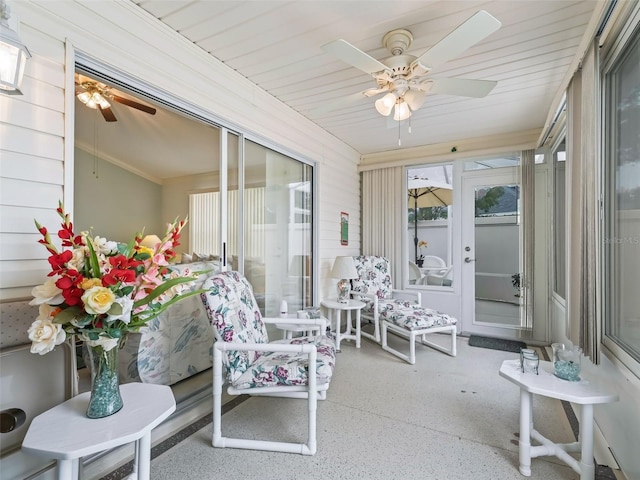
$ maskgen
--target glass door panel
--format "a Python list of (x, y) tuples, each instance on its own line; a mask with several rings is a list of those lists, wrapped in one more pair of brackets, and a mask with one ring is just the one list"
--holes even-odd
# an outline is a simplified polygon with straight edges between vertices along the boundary
[(281, 300), (287, 301), (289, 313), (313, 304), (311, 283), (312, 273), (312, 209), (313, 196), (312, 167), (287, 156), (250, 141), (245, 141), (245, 186), (244, 199), (245, 221), (245, 257), (244, 262), (245, 274), (254, 287), (254, 294), (264, 314), (272, 317), (278, 314)]
[(515, 172), (491, 175), (465, 175), (463, 182), (463, 315), (465, 332), (508, 338), (516, 338), (522, 322), (522, 301), (520, 285), (521, 269), (521, 254), (520, 187)]

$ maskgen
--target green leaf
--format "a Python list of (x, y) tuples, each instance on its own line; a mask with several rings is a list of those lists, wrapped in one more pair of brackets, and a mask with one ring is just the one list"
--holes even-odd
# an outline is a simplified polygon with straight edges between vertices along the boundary
[(109, 315), (120, 315), (124, 312), (123, 311), (122, 305), (119, 304), (114, 302), (111, 306), (107, 313)]
[(60, 324), (64, 324), (69, 323), (73, 320), (78, 316), (84, 314), (84, 312), (81, 308), (77, 306), (73, 306), (63, 310), (56, 314), (53, 320), (54, 323)]
[(195, 278), (191, 277), (179, 277), (168, 280), (151, 291), (146, 297), (135, 302), (133, 306), (134, 310), (140, 307), (148, 304), (171, 288), (177, 285), (184, 283), (189, 283), (195, 281)]
[(87, 244), (88, 248), (90, 252), (89, 261), (91, 268), (93, 278), (98, 278), (98, 279), (102, 278), (102, 274), (101, 274), (99, 262), (91, 241), (92, 240), (88, 239)]
[(172, 305), (186, 298), (206, 292), (206, 289), (200, 289), (175, 296), (170, 300), (163, 304), (159, 304), (159, 307), (148, 310), (138, 314), (137, 318), (132, 320), (129, 325), (129, 328), (137, 328), (141, 327), (161, 314)]

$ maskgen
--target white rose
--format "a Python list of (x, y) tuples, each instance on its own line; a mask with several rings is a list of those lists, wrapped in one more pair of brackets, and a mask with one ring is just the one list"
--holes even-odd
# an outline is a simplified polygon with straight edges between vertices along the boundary
[(61, 325), (53, 323), (50, 319), (39, 319), (34, 321), (28, 331), (28, 337), (32, 342), (31, 353), (37, 353), (43, 355), (53, 350), (56, 345), (59, 345), (64, 342), (66, 338), (66, 334)]
[(34, 298), (28, 303), (31, 305), (39, 305), (45, 303), (55, 305), (62, 303), (65, 300), (62, 296), (62, 290), (55, 285), (56, 279), (49, 279), (42, 285), (37, 286), (32, 289), (31, 293)]
[(67, 267), (81, 272), (85, 264), (85, 259), (87, 252), (87, 247), (77, 247), (72, 250), (72, 256), (71, 260), (67, 263)]
[(131, 320), (131, 314), (134, 302), (132, 298), (126, 297), (119, 297), (113, 302), (120, 305), (122, 309), (122, 313), (117, 315), (108, 315), (108, 321), (112, 322), (116, 320), (120, 320), (126, 324), (129, 324)]
[(101, 346), (105, 352), (109, 351), (117, 346), (120, 340), (120, 339), (116, 338), (112, 338), (107, 336), (102, 335), (101, 334), (97, 340), (90, 340), (88, 336), (84, 335), (79, 336), (88, 346), (93, 347)]
[(117, 253), (117, 242), (112, 241), (108, 241), (107, 239), (102, 237), (96, 236), (92, 241), (94, 249), (97, 254), (110, 255)]

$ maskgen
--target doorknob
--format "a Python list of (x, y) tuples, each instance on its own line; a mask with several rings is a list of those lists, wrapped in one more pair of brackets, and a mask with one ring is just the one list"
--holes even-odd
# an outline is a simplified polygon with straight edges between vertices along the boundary
[(472, 259), (469, 257), (465, 257), (465, 260), (464, 258), (465, 263), (470, 263), (476, 261), (476, 259)]

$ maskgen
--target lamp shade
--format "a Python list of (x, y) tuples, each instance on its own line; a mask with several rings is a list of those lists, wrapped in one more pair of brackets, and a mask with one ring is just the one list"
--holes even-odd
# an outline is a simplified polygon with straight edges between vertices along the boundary
[(358, 278), (357, 270), (352, 256), (339, 256), (335, 259), (331, 273), (331, 277), (339, 279), (353, 279)]
[(152, 234), (144, 237), (140, 243), (142, 246), (153, 249), (158, 244), (162, 241), (161, 240), (157, 235)]
[(20, 90), (25, 67), (26, 61), (31, 55), (26, 47), (21, 41), (18, 35), (8, 25), (9, 12), (4, 0), (0, 1), (0, 92), (6, 94), (23, 94)]
[(399, 99), (395, 107), (394, 116), (394, 120), (399, 121), (404, 120), (408, 118), (412, 115), (408, 105), (403, 99)]
[(379, 113), (384, 116), (389, 116), (393, 108), (396, 103), (396, 96), (390, 92), (375, 102), (375, 107), (378, 112)]

